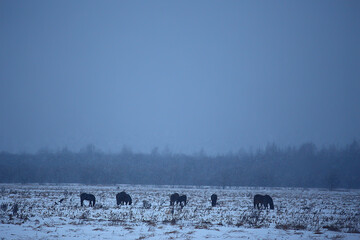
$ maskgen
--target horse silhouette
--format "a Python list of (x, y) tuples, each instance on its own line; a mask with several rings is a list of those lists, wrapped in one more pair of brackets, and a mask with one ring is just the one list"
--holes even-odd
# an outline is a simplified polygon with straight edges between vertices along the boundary
[(83, 201), (85, 200), (89, 201), (89, 206), (94, 206), (96, 201), (95, 196), (92, 194), (82, 193), (80, 194), (81, 206), (83, 206)]
[(212, 207), (215, 207), (217, 203), (217, 198), (218, 198), (216, 194), (213, 194), (211, 195)]
[(254, 197), (254, 208), (256, 208), (260, 209), (261, 205), (262, 206), (266, 209), (270, 206), (270, 209), (274, 209), (274, 206), (272, 198), (268, 195), (264, 195), (256, 194)]
[[(185, 195), (181, 195), (181, 197), (180, 195), (176, 201), (178, 205), (179, 202), (181, 207), (182, 209), (185, 205), (186, 207), (187, 201), (187, 196)], [(182, 204), (183, 203), (185, 204)]]
[(116, 195), (117, 206), (118, 205), (125, 205), (123, 204), (128, 205), (126, 204), (130, 205), (132, 204), (132, 200), (129, 194), (128, 194), (124, 191), (121, 192)]
[(173, 193), (175, 194), (171, 194), (170, 199), (170, 206), (174, 206), (175, 201), (177, 204), (178, 202), (177, 201), (179, 197), (179, 194), (177, 193)]

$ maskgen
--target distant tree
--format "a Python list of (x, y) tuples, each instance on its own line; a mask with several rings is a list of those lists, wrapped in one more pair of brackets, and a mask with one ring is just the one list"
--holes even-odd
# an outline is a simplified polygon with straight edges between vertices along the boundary
[(124, 145), (121, 150), (121, 155), (128, 156), (128, 155), (132, 155), (133, 153), (131, 148), (125, 145)]
[(151, 155), (155, 157), (159, 155), (159, 148), (158, 147), (154, 147), (151, 152)]
[(95, 153), (96, 152), (96, 148), (95, 145), (91, 144), (86, 145), (82, 150), (81, 148), (81, 152), (86, 154), (91, 155)]
[(333, 190), (334, 188), (338, 187), (340, 181), (339, 180), (338, 174), (334, 171), (331, 171), (327, 176), (326, 183), (327, 181), (327, 185), (329, 190)]
[(314, 156), (316, 152), (316, 148), (315, 144), (311, 143), (305, 143), (301, 145), (299, 149), (300, 154), (305, 157)]
[(172, 153), (169, 147), (167, 146), (163, 149), (162, 154), (163, 156), (170, 157), (172, 156)]
[(240, 151), (236, 154), (232, 153), (215, 156), (206, 155), (204, 151), (190, 155), (159, 152), (159, 148), (154, 148), (149, 154), (133, 153), (129, 147), (124, 146), (119, 154), (102, 153), (91, 144), (85, 147), (79, 152), (75, 152), (65, 149), (55, 152), (47, 151), (39, 151), (34, 154), (21, 153), (13, 154), (5, 152), (0, 152), (0, 182), (55, 182), (105, 183), (156, 184), (187, 184), (196, 185), (245, 186), (319, 187), (325, 187), (332, 189), (340, 187), (353, 188), (360, 188), (360, 176), (357, 171), (360, 167), (360, 145), (355, 141), (344, 147), (324, 147), (318, 150), (314, 144), (307, 143), (297, 147), (280, 148), (273, 144), (268, 144), (265, 148), (254, 151)]

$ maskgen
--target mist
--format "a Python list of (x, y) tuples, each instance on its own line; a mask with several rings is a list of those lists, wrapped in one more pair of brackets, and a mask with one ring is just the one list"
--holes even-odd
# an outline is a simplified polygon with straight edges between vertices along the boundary
[(247, 0), (147, 1), (105, 0), (0, 0), (0, 239), (99, 239), (197, 239), (320, 239), (359, 239), (360, 229), (360, 1), (352, 0), (251, 1)]
[(248, 1), (193, 1), (178, 2), (156, 1), (149, 2), (111, 1), (102, 2), (94, 1), (1, 1), (0, 8), (0, 150), (15, 153), (34, 153), (43, 148), (59, 150), (65, 147), (75, 152), (90, 143), (107, 152), (119, 152), (125, 144), (137, 152), (150, 153), (154, 147), (168, 148), (177, 153), (192, 154), (202, 150), (211, 155), (235, 152), (239, 149), (263, 148), (270, 142), (281, 146), (300, 145), (308, 141), (320, 146), (336, 145), (343, 147), (360, 137), (360, 80), (360, 34), (359, 3), (355, 1), (340, 1), (293, 2), (281, 1), (264, 3)]
[(13, 154), (5, 152), (0, 152), (0, 183), (72, 183), (95, 184), (114, 184), (175, 185), (238, 186), (277, 187), (326, 188), (332, 190), (336, 188), (360, 188), (360, 178), (358, 171), (360, 164), (360, 144), (355, 141), (343, 148), (332, 146), (320, 148), (311, 143), (305, 143), (298, 147), (291, 147), (281, 148), (274, 144), (268, 144), (266, 148), (253, 151), (240, 151), (223, 155), (209, 156), (203, 151), (193, 155), (177, 154), (167, 150), (161, 150), (155, 147), (149, 154), (135, 153), (130, 149), (125, 147), (117, 154), (104, 153), (93, 145), (89, 145), (78, 152), (73, 152), (65, 148), (56, 152), (45, 150), (40, 151), (36, 154)]

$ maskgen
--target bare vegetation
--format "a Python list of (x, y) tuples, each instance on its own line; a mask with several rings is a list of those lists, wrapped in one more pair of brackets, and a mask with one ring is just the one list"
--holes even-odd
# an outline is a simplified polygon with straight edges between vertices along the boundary
[[(218, 226), (230, 226), (244, 228), (271, 228), (285, 230), (310, 231), (321, 234), (325, 231), (344, 233), (360, 233), (360, 190), (332, 191), (317, 189), (256, 188), (229, 188), (189, 187), (121, 185), (119, 189), (125, 189), (132, 196), (134, 203), (130, 205), (117, 206), (115, 196), (118, 191), (117, 186), (63, 185), (29, 185), (3, 184), (0, 199), (0, 222), (8, 224), (29, 224), (34, 227), (48, 226), (93, 224), (95, 231), (102, 232), (104, 226), (126, 225), (130, 230), (134, 225), (145, 224), (150, 228), (158, 227), (162, 225), (185, 226), (192, 226), (196, 229), (212, 229)], [(275, 210), (258, 210), (253, 208), (252, 196), (257, 193), (269, 194), (273, 197)], [(169, 195), (176, 191), (188, 195), (188, 204), (182, 210), (180, 206), (169, 207)], [(95, 207), (90, 207), (86, 204), (81, 208), (79, 193), (84, 191), (93, 193), (97, 199)], [(219, 197), (217, 207), (211, 207), (210, 197), (215, 191)], [(168, 232), (172, 234), (176, 232)]]

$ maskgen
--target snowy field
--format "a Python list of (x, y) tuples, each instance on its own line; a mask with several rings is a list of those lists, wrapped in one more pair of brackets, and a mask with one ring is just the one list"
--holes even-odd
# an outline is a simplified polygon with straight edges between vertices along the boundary
[[(257, 188), (244, 187), (238, 188), (227, 188), (179, 186), (100, 185), (63, 184), (59, 185), (51, 184), (40, 185), (36, 184), (0, 184), (0, 239), (360, 239), (360, 190), (329, 191), (321, 189)], [(275, 210), (254, 210), (252, 201), (254, 194), (269, 194), (274, 200)], [(169, 204), (169, 195), (175, 192), (188, 195), (188, 204), (182, 210), (178, 205), (173, 209)], [(124, 190), (131, 195), (134, 203), (130, 206), (117, 206), (115, 194)], [(87, 200), (82, 208), (80, 205), (80, 191), (94, 194), (96, 198), (96, 207), (89, 207)], [(218, 194), (218, 206), (212, 208), (210, 198), (213, 193)], [(151, 203), (151, 208), (143, 208), (143, 199)], [(14, 212), (15, 205), (19, 206), (18, 210)]]

